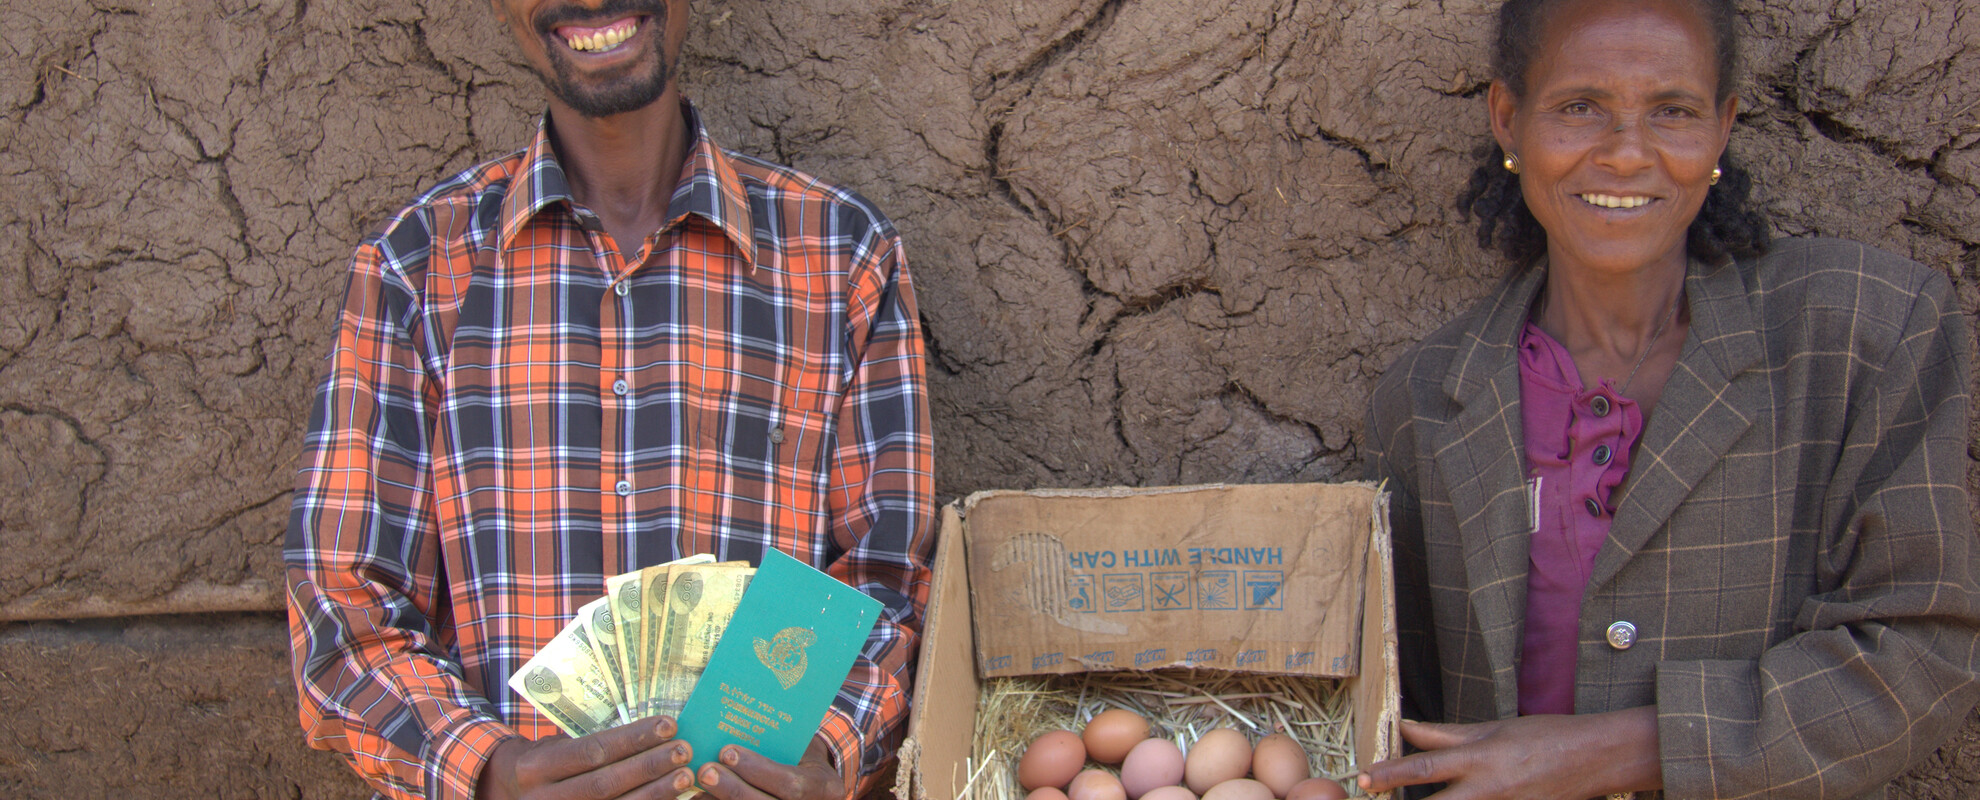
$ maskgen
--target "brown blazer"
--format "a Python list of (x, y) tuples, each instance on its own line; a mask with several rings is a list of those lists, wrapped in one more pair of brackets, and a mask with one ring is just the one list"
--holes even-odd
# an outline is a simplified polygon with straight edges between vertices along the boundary
[[(1643, 432), (1584, 599), (1575, 698), (1582, 713), (1656, 704), (1666, 793), (1677, 798), (1823, 798), (1868, 796), (1955, 730), (1980, 695), (1980, 567), (1965, 486), (1973, 341), (1943, 274), (1851, 241), (1780, 240), (1766, 257), (1716, 268), (1694, 263), (1685, 282), (1692, 321), (1683, 352)], [(1515, 716), (1530, 532), (1515, 342), (1545, 273), (1537, 268), (1511, 281), (1401, 357), (1378, 383), (1370, 400), (1368, 472), (1391, 487), (1405, 695), (1418, 718), (1471, 722)], [(1611, 646), (1605, 632), (1617, 620), (1635, 624), (1636, 641), (1624, 650)]]

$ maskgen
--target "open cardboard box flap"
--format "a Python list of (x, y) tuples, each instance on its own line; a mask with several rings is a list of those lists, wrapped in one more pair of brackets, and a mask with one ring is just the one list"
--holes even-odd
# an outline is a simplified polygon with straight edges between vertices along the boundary
[(894, 794), (902, 800), (945, 800), (970, 796), (969, 764), (982, 679), (1009, 675), (1188, 666), (1339, 678), (1347, 683), (1355, 717), (1358, 764), (1400, 756), (1397, 658), (1386, 494), (1372, 483), (1236, 485), (980, 493), (943, 510), (907, 738), (902, 747)]

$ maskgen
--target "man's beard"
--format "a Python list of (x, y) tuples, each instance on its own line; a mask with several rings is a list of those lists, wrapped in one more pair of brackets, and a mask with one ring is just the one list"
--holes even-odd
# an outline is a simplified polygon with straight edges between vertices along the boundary
[(608, 0), (601, 8), (592, 11), (572, 6), (553, 7), (538, 15), (534, 21), (540, 35), (561, 41), (554, 31), (556, 26), (591, 19), (608, 19), (634, 13), (647, 15), (640, 27), (652, 42), (651, 67), (643, 73), (638, 73), (639, 63), (628, 65), (625, 72), (593, 85), (582, 85), (574, 79), (575, 67), (561, 48), (551, 47), (546, 50), (553, 74), (536, 73), (538, 77), (556, 98), (585, 117), (602, 118), (637, 110), (654, 102), (665, 92), (673, 76), (673, 62), (665, 51), (665, 29), (667, 14), (665, 0)]

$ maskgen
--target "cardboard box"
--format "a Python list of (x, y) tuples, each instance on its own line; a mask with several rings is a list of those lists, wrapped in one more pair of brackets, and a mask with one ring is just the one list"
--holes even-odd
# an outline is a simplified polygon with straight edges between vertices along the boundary
[(1346, 682), (1354, 717), (1356, 757), (1361, 764), (1400, 756), (1398, 680), (1387, 498), (1373, 483), (1214, 486), (978, 493), (943, 510), (907, 739), (902, 746), (894, 794), (902, 800), (947, 800), (964, 796), (979, 691), (985, 678), (1098, 670), (1198, 667), (1336, 678)]

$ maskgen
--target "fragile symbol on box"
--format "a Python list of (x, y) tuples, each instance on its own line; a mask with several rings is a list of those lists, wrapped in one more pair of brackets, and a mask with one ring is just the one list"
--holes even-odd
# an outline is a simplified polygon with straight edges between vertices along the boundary
[(1203, 571), (1198, 580), (1198, 600), (1201, 608), (1206, 610), (1217, 609), (1233, 610), (1238, 608), (1235, 571), (1227, 570)]
[(1132, 573), (1128, 574), (1115, 573), (1102, 575), (1105, 610), (1109, 612), (1140, 611), (1145, 609), (1145, 594), (1141, 575)]
[(1191, 609), (1191, 598), (1189, 590), (1189, 574), (1185, 572), (1152, 573), (1151, 578), (1153, 590), (1154, 609), (1158, 610)]
[(1278, 610), (1283, 608), (1283, 600), (1281, 590), (1283, 583), (1283, 571), (1245, 571), (1246, 609), (1267, 609)]

